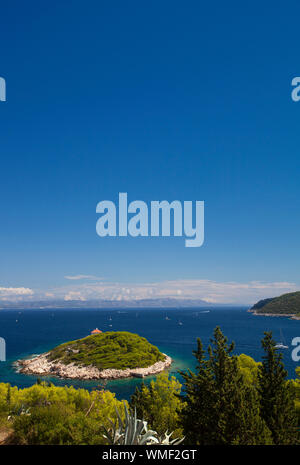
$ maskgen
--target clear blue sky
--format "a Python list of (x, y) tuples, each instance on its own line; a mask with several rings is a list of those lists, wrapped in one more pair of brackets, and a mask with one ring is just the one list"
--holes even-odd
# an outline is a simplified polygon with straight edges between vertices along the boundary
[[(65, 275), (85, 274), (98, 276), (111, 283), (145, 283), (182, 280), (209, 280), (219, 282), (283, 282), (300, 284), (299, 271), (300, 184), (299, 180), (300, 104), (291, 100), (291, 79), (300, 74), (299, 51), (300, 2), (240, 2), (158, 1), (146, 2), (56, 1), (44, 3), (28, 0), (2, 3), (0, 25), (1, 50), (0, 75), (7, 81), (7, 102), (0, 102), (1, 153), (0, 190), (0, 287), (27, 287), (33, 289), (52, 289), (67, 285)], [(118, 192), (128, 192), (129, 200), (205, 200), (205, 244), (199, 249), (187, 249), (182, 238), (99, 238), (95, 231), (97, 202), (106, 199), (117, 200)]]

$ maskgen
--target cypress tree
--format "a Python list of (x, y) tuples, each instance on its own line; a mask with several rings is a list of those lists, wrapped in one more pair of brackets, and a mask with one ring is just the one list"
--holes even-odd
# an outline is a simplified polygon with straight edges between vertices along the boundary
[(140, 387), (136, 386), (135, 392), (130, 399), (130, 407), (137, 412), (137, 417), (141, 419), (146, 419), (150, 425), (153, 419), (149, 413), (151, 411), (150, 406), (153, 399), (153, 395), (152, 391), (151, 386), (147, 387), (143, 381), (140, 386)]
[(214, 444), (271, 444), (271, 435), (265, 423), (261, 418), (259, 412), (259, 399), (254, 387), (247, 385), (238, 366), (237, 357), (231, 354), (234, 348), (234, 343), (229, 344), (227, 339), (222, 333), (218, 326), (214, 332), (214, 336), (208, 349), (208, 358), (205, 360), (202, 342), (198, 339), (197, 351), (193, 352), (197, 360), (196, 374), (190, 371), (181, 373), (185, 383), (185, 395), (183, 399), (186, 403), (181, 413), (181, 423), (188, 443), (197, 445)]
[(264, 332), (265, 336), (261, 343), (265, 353), (263, 360), (262, 365), (259, 369), (259, 376), (258, 374), (261, 411), (261, 415), (272, 434), (274, 444), (279, 445), (279, 444), (286, 445), (299, 443), (299, 435), (297, 427), (297, 420), (294, 402), (293, 388), (291, 383), (286, 380), (287, 374), (282, 361), (282, 353), (277, 350), (271, 332)]
[(180, 423), (183, 429), (185, 437), (185, 443), (197, 445), (210, 444), (212, 432), (214, 427), (213, 409), (215, 392), (214, 389), (213, 375), (207, 362), (204, 358), (204, 352), (202, 343), (200, 337), (197, 340), (197, 350), (193, 351), (193, 354), (197, 360), (196, 373), (193, 373), (190, 369), (186, 372), (182, 371), (179, 372), (184, 380), (184, 393), (180, 396), (185, 406), (180, 413)]
[(11, 404), (11, 386), (9, 383), (7, 387), (6, 401), (8, 410), (10, 410)]

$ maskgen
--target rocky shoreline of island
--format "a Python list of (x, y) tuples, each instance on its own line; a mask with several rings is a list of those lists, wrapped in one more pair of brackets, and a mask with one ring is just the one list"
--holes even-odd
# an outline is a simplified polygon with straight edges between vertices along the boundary
[(291, 314), (267, 313), (258, 312), (254, 310), (249, 309), (248, 312), (254, 314), (252, 315), (261, 316), (278, 317), (288, 317), (291, 319), (296, 320), (300, 320), (300, 316), (298, 316), (295, 314)]
[(160, 373), (172, 365), (172, 358), (165, 354), (165, 360), (159, 361), (148, 367), (144, 368), (110, 369), (99, 370), (98, 368), (92, 365), (80, 365), (73, 363), (65, 364), (58, 360), (49, 360), (49, 352), (33, 357), (35, 358), (19, 360), (16, 363), (17, 368), (20, 373), (31, 375), (50, 376), (56, 376), (67, 379), (93, 380), (98, 379), (117, 379), (133, 377), (143, 378), (143, 377)]

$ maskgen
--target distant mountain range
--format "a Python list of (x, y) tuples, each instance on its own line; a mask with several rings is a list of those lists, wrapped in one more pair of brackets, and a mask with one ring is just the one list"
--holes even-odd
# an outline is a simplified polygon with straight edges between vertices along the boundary
[(57, 300), (53, 299), (49, 300), (33, 301), (0, 301), (0, 309), (36, 309), (59, 308), (178, 308), (201, 307), (216, 306), (201, 299), (196, 300), (188, 299), (180, 299), (164, 298), (162, 299), (121, 300), (88, 300), (84, 301), (78, 300)]
[(252, 312), (258, 314), (291, 315), (300, 316), (300, 292), (287, 293), (282, 295), (278, 297), (261, 300), (254, 305), (250, 310)]

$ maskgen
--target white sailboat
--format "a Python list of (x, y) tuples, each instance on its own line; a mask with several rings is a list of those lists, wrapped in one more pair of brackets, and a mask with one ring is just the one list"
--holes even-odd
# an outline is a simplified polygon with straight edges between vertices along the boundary
[(280, 349), (288, 349), (288, 347), (285, 342), (285, 340), (282, 333), (282, 331), (280, 328), (280, 335), (281, 341), (279, 342), (275, 345), (275, 348)]

